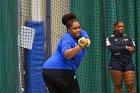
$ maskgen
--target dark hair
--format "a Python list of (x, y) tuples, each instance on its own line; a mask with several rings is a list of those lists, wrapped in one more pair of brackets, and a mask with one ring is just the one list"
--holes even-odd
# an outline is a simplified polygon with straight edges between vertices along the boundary
[(117, 34), (116, 33), (115, 27), (120, 23), (124, 23), (123, 22), (122, 20), (118, 20), (114, 23), (113, 34)]
[(67, 29), (68, 28), (72, 25), (70, 24), (73, 23), (75, 21), (79, 21), (76, 19), (76, 15), (73, 13), (69, 13), (65, 14), (62, 18), (62, 22), (65, 26), (66, 24)]

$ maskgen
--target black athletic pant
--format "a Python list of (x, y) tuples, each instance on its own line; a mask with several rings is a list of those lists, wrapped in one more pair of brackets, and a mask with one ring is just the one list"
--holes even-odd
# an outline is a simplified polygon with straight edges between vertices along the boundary
[(69, 70), (55, 69), (42, 69), (42, 72), (43, 78), (48, 89), (49, 89), (50, 93), (80, 93), (79, 85), (77, 79), (75, 75), (75, 72), (73, 70)]

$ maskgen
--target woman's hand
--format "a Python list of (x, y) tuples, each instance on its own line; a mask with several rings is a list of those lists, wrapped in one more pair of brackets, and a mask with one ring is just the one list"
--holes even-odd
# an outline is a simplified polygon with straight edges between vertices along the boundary
[(126, 49), (131, 53), (133, 53), (135, 49), (134, 46), (126, 46)]

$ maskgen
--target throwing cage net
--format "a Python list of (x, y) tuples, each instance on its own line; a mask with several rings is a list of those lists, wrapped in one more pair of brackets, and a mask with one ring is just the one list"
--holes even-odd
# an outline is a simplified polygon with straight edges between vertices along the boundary
[[(46, 59), (48, 59), (54, 51), (56, 47), (59, 40), (66, 31), (66, 27), (62, 23), (62, 16), (67, 13), (71, 12), (75, 13), (77, 17), (81, 24), (81, 28), (87, 32), (91, 40), (91, 46), (87, 50), (86, 54), (76, 74), (78, 78), (81, 93), (113, 93), (114, 88), (108, 68), (109, 63), (110, 59), (110, 53), (106, 47), (106, 43), (105, 42), (106, 38), (112, 34), (114, 22), (118, 19), (122, 19), (124, 21), (126, 34), (131, 35), (134, 39), (136, 43), (136, 51), (133, 57), (134, 62), (136, 69), (135, 85), (136, 87), (137, 93), (139, 93), (140, 86), (139, 77), (140, 79), (139, 62), (139, 41), (140, 29), (138, 24), (140, 24), (140, 14), (139, 7), (140, 1), (138, 0), (102, 0), (12, 0), (10, 1), (4, 0), (0, 2), (1, 8), (0, 25), (1, 29), (0, 38), (0, 93), (49, 93), (43, 81), (41, 72), (42, 66)], [(122, 93), (128, 93), (127, 89), (124, 83), (123, 84)]]

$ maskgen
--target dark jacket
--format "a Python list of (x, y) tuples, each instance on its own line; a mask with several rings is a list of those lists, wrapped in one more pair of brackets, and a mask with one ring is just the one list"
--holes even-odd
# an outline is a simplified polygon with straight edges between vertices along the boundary
[(111, 63), (113, 61), (117, 62), (121, 64), (126, 64), (132, 62), (132, 53), (130, 53), (127, 49), (126, 51), (126, 46), (135, 46), (135, 44), (132, 38), (128, 36), (125, 34), (121, 34), (119, 35), (116, 34), (112, 35), (106, 39), (106, 44), (108, 48), (111, 52), (111, 61), (110, 59)]

